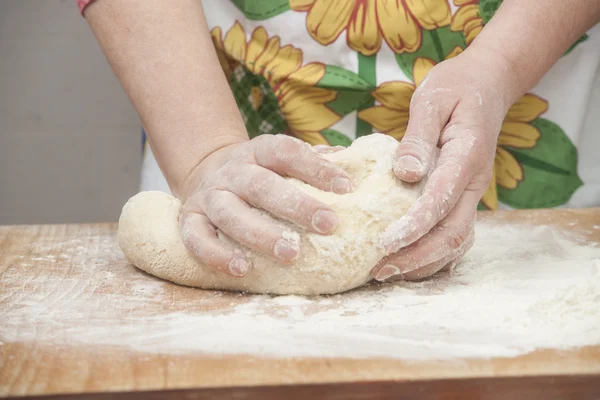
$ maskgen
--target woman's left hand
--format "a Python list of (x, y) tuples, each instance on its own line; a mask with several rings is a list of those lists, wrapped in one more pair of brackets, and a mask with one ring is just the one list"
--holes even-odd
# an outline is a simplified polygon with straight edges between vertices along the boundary
[(512, 102), (516, 88), (512, 87), (510, 66), (491, 51), (469, 48), (465, 52), (434, 67), (413, 95), (410, 107), (410, 118), (406, 133), (398, 148), (394, 168), (396, 176), (406, 182), (417, 182), (427, 177), (423, 192), (404, 217), (390, 225), (380, 238), (380, 245), (387, 255), (372, 271), (374, 278), (380, 281), (395, 279), (415, 280), (430, 276), (445, 267), (451, 268), (473, 244), (477, 204), (488, 187), (492, 175), (497, 138), (504, 118)]

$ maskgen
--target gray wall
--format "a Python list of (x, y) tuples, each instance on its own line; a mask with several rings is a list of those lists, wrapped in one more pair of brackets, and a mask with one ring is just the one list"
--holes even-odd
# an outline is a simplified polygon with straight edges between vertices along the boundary
[(54, 223), (79, 222), (116, 221), (123, 204), (137, 189), (141, 156), (140, 125), (136, 114), (105, 60), (86, 22), (79, 14), (74, 0), (0, 0), (0, 224)]

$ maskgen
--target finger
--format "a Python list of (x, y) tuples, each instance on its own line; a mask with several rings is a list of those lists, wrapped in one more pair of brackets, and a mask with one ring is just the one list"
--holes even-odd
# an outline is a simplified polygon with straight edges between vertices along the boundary
[(312, 146), (312, 150), (320, 154), (326, 154), (335, 153), (342, 150), (346, 149), (346, 147), (342, 146), (319, 145), (318, 145)]
[(472, 247), (473, 242), (470, 238), (466, 243), (465, 247), (458, 252), (450, 255), (442, 259), (430, 264), (402, 275), (402, 279), (408, 281), (414, 281), (424, 279), (429, 277), (435, 274), (445, 268), (449, 264), (458, 262), (468, 250)]
[(375, 279), (380, 281), (404, 280), (409, 281), (423, 279), (433, 275), (441, 270), (445, 268), (453, 268), (463, 255), (471, 248), (474, 243), (474, 234), (469, 234), (460, 247), (456, 250), (446, 255), (440, 259), (427, 264), (425, 264), (415, 268), (409, 268), (406, 272), (402, 272), (399, 266), (394, 265), (395, 263), (391, 262), (383, 267), (382, 268)]
[(443, 221), (417, 241), (382, 260), (372, 271), (373, 276), (378, 280), (384, 280), (394, 275), (409, 276), (426, 276), (428, 272), (435, 273), (437, 267), (442, 268), (450, 261), (441, 262), (449, 258), (454, 259), (473, 245), (474, 235), (473, 228), (476, 216), (476, 208), (481, 196), (478, 192), (467, 190), (463, 194), (456, 206)]
[(180, 221), (180, 228), (182, 240), (185, 246), (192, 255), (200, 262), (223, 273), (236, 277), (241, 277), (245, 275), (250, 271), (251, 265), (239, 251), (218, 239), (216, 230), (205, 215), (193, 212), (186, 212), (182, 214)]
[(285, 264), (289, 264), (297, 260), (300, 248), (300, 242), (299, 235), (295, 232), (283, 229), (274, 219), (263, 213), (258, 212), (234, 194), (230, 192), (219, 190), (211, 190), (205, 195), (203, 209), (213, 225), (237, 242), (249, 248)]
[(465, 192), (465, 195), (445, 220), (444, 220), (434, 228), (418, 240), (410, 245), (399, 250), (385, 259), (385, 264), (392, 264), (400, 269), (400, 273), (404, 274), (421, 267), (435, 262), (443, 258), (460, 250), (473, 234), (473, 226), (475, 218), (476, 208), (476, 203), (472, 205), (471, 198), (476, 198), (477, 196), (471, 192)]
[(247, 164), (242, 166), (231, 165), (224, 170), (227, 175), (237, 174), (237, 178), (225, 180), (224, 184), (226, 188), (248, 203), (257, 208), (263, 209), (280, 218), (290, 221), (311, 231), (322, 234), (332, 234), (338, 223), (336, 215), (330, 207), (308, 195), (274, 172), (254, 164)]
[(349, 193), (354, 190), (350, 176), (340, 167), (325, 159), (318, 153), (312, 150), (311, 146), (301, 140), (285, 135), (278, 135), (256, 141), (254, 155), (258, 164), (281, 175), (293, 177), (322, 190), (329, 191), (339, 194)]
[(442, 130), (448, 121), (456, 105), (456, 100), (451, 101), (437, 95), (428, 90), (426, 84), (416, 91), (411, 101), (409, 119), (406, 132), (397, 148), (395, 157), (394, 170), (397, 177), (406, 182), (416, 182), (422, 180), (432, 167)]
[(468, 152), (470, 143), (460, 139), (455, 139), (446, 143), (443, 147), (435, 169), (429, 177), (424, 187), (423, 192), (404, 216), (390, 225), (380, 237), (379, 245), (387, 255), (397, 252), (401, 248), (411, 244), (417, 240), (430, 230), (452, 210), (472, 177), (476, 169), (480, 169), (473, 160), (480, 156)]

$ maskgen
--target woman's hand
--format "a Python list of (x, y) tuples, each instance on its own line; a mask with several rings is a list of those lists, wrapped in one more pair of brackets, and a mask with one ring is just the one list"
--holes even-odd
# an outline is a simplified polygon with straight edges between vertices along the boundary
[(261, 135), (252, 140), (222, 148), (204, 159), (183, 185), (182, 196), (185, 201), (180, 223), (182, 238), (186, 247), (200, 262), (224, 273), (239, 277), (248, 273), (252, 266), (244, 253), (217, 238), (217, 229), (241, 244), (285, 264), (293, 263), (298, 257), (300, 249), (298, 233), (286, 229), (269, 215), (256, 211), (261, 209), (313, 232), (327, 235), (335, 231), (338, 221), (331, 208), (304, 193), (281, 176), (296, 178), (322, 190), (343, 194), (354, 190), (350, 178), (343, 169), (327, 161), (310, 145), (290, 136), (280, 135)]
[[(410, 119), (405, 138), (399, 147), (395, 173), (400, 179), (410, 182), (418, 181), (429, 175), (423, 194), (405, 216), (390, 227), (381, 238), (381, 245), (388, 255), (373, 271), (374, 278), (384, 280), (394, 276), (410, 280), (430, 276), (445, 266), (451, 267), (469, 248), (473, 241), (473, 228), (476, 206), (490, 182), (497, 138), (501, 124), (510, 106), (525, 92), (534, 86), (576, 39), (600, 20), (600, 3), (592, 0), (531, 2), (504, 0), (495, 15), (464, 53), (433, 68), (412, 98)], [(434, 154), (437, 146), (441, 149), (439, 159), (434, 166)], [(554, 26), (564, 27), (561, 29), (545, 29)]]
[(472, 246), (477, 205), (488, 186), (492, 175), (496, 144), (501, 125), (516, 92), (509, 64), (495, 53), (479, 48), (469, 48), (465, 52), (434, 67), (416, 91), (411, 101), (409, 124), (405, 135), (398, 148), (394, 168), (395, 174), (405, 182), (416, 182), (428, 177), (422, 194), (404, 217), (392, 224), (380, 238), (380, 245), (388, 256), (373, 270), (373, 276), (381, 281), (394, 277), (409, 280), (419, 279), (432, 275), (446, 266), (451, 267)]

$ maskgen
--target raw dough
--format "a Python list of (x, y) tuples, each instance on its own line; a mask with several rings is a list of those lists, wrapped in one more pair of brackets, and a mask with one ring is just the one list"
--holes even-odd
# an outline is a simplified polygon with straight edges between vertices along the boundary
[[(181, 241), (178, 221), (182, 208), (179, 200), (163, 192), (142, 192), (130, 199), (124, 207), (120, 218), (118, 235), (121, 248), (129, 262), (152, 275), (184, 285), (212, 289), (237, 290), (258, 293), (313, 295), (339, 293), (366, 284), (371, 278), (370, 271), (385, 254), (378, 246), (379, 237), (389, 224), (402, 216), (420, 194), (422, 184), (414, 185), (403, 183), (394, 176), (392, 168), (393, 156), (399, 142), (387, 135), (375, 134), (356, 139), (350, 148), (323, 156), (344, 168), (352, 177), (356, 189), (353, 193), (342, 195), (322, 191), (292, 178), (288, 178), (290, 182), (331, 207), (338, 215), (339, 225), (334, 234), (330, 236), (309, 233), (283, 221), (288, 228), (300, 232), (301, 247), (299, 260), (292, 266), (284, 266), (252, 251), (247, 251), (254, 267), (249, 274), (242, 278), (231, 277), (212, 270), (192, 258)], [(231, 240), (221, 234), (221, 240)]]

